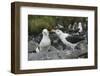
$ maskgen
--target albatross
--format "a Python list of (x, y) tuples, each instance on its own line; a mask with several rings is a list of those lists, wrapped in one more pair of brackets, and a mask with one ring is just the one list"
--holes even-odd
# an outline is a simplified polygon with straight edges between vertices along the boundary
[(45, 51), (46, 53), (49, 49), (51, 44), (51, 41), (49, 37), (49, 31), (47, 29), (43, 29), (42, 34), (43, 36), (38, 47), (36, 48), (36, 52), (39, 53), (41, 51)]
[(83, 31), (82, 24), (80, 21), (78, 24), (78, 28), (80, 33)]
[(60, 30), (58, 29), (54, 30), (53, 28), (52, 32), (55, 32), (59, 38), (63, 43), (64, 44), (67, 46), (70, 46), (74, 52), (74, 50), (75, 46), (81, 41), (85, 39), (84, 37), (77, 35), (71, 35), (67, 33), (64, 33)]

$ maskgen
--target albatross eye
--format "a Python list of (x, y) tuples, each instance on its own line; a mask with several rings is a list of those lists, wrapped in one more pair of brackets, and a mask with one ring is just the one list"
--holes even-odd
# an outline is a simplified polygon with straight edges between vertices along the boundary
[(44, 34), (42, 35), (48, 36), (49, 34), (50, 33), (46, 31), (42, 33)]
[(56, 31), (59, 32), (59, 30)]
[(56, 31), (59, 33), (61, 33), (61, 31), (59, 30)]

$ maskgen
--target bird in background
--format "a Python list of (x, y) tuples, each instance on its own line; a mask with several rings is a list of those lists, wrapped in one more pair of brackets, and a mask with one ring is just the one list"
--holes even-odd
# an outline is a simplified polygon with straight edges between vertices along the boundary
[(67, 33), (64, 33), (60, 30), (58, 29), (54, 30), (53, 28), (52, 32), (55, 32), (59, 38), (63, 43), (64, 44), (67, 46), (70, 46), (74, 52), (74, 50), (76, 45), (81, 41), (85, 39), (84, 37), (77, 35), (71, 35)]
[(80, 21), (78, 24), (79, 33), (81, 33), (83, 31), (82, 24)]
[(36, 49), (37, 54), (38, 53), (42, 51), (48, 52), (47, 51), (49, 50), (51, 43), (51, 41), (49, 37), (49, 31), (47, 29), (43, 29), (42, 34), (43, 35), (39, 45)]
[[(76, 21), (73, 25), (69, 24), (68, 27), (69, 32), (67, 33), (74, 34), (79, 34), (83, 32), (83, 30), (82, 23), (80, 21), (77, 25)], [(77, 26), (78, 26), (78, 27), (77, 28)], [(71, 27), (72, 27), (72, 28), (71, 29)]]

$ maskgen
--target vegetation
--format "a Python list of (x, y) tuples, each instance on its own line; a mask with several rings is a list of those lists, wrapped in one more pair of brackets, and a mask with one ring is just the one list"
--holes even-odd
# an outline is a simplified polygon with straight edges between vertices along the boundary
[(29, 29), (28, 27), (29, 33), (30, 34), (31, 34), (35, 33), (33, 34), (37, 33), (35, 34), (39, 33), (45, 28), (49, 30), (51, 30), (51, 29), (55, 24), (55, 19), (56, 21), (55, 17), (49, 16), (51, 17), (47, 16), (33, 16), (29, 15), (28, 17), (29, 21), (28, 23)]
[[(34, 15), (29, 15), (28, 18), (28, 31), (29, 35), (33, 35), (34, 34), (35, 35), (36, 33), (36, 35), (40, 33), (44, 28), (47, 28), (48, 30), (52, 30), (51, 29), (56, 27), (57, 25), (58, 24), (59, 24), (65, 27), (65, 29), (67, 29), (69, 24), (73, 24), (72, 25), (76, 22), (77, 23), (81, 21), (83, 23), (87, 23), (87, 18), (83, 17), (64, 17), (60, 16), (62, 17), (58, 16), (48, 16)], [(84, 27), (86, 28), (85, 25)]]

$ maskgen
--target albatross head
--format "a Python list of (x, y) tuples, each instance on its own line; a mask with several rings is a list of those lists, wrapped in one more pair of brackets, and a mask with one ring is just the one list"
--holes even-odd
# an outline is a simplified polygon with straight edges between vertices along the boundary
[(59, 36), (63, 34), (63, 32), (61, 30), (57, 29), (56, 30), (52, 30), (52, 32), (54, 32)]
[(62, 33), (64, 32), (58, 29), (54, 30), (53, 28), (52, 32), (55, 32), (57, 36), (61, 38), (65, 38), (69, 36), (71, 36), (71, 35), (67, 33)]
[(49, 31), (47, 29), (43, 29), (42, 34), (46, 36), (50, 35), (49, 34)]

